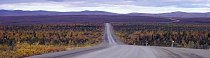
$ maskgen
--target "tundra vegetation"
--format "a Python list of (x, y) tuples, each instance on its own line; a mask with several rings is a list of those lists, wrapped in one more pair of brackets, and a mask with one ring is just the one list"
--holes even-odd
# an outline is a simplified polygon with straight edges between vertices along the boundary
[(112, 23), (113, 26), (116, 33), (120, 38), (120, 40), (127, 44), (132, 45), (142, 45), (155, 46), (159, 46), (172, 47), (170, 46), (177, 47), (188, 48), (205, 49), (209, 49), (210, 43), (210, 24), (193, 24), (175, 23)]
[(0, 58), (20, 58), (34, 55), (46, 53), (55, 52), (61, 51), (74, 49), (78, 48), (82, 48), (92, 46), (101, 43), (102, 39), (101, 40), (102, 36), (103, 28), (104, 28), (102, 24), (83, 23), (73, 23), (71, 24), (48, 24), (30, 25), (4, 25), (0, 26)]

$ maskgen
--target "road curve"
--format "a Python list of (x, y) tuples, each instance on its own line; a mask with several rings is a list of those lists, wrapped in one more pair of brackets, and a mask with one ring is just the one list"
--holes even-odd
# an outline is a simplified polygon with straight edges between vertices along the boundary
[(106, 23), (105, 26), (106, 26), (105, 31), (105, 42), (107, 42), (109, 47), (107, 48), (102, 49), (89, 52), (90, 53), (86, 53), (74, 56), (70, 56), (70, 54), (66, 55), (64, 55), (57, 57), (53, 57), (56, 58), (210, 58), (210, 50), (193, 49), (181, 48), (164, 47), (152, 46), (144, 46), (128, 45), (124, 45), (120, 42), (117, 40), (116, 39), (117, 37), (115, 36), (111, 26), (109, 23)]
[(105, 27), (106, 25), (105, 30), (105, 38), (110, 46), (117, 45), (122, 45), (123, 43), (116, 39), (117, 37), (117, 35), (116, 37), (112, 27), (110, 23), (105, 23)]

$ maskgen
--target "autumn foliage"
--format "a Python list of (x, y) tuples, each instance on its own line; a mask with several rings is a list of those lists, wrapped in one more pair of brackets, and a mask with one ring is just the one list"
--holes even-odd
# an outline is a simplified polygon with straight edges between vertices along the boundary
[(0, 26), (0, 58), (16, 58), (29, 56), (33, 55), (46, 53), (53, 52), (61, 51), (65, 50), (70, 49), (81, 47), (92, 46), (101, 43), (102, 41), (101, 37), (102, 37), (103, 26), (100, 24), (83, 23), (79, 23), (77, 24), (49, 24), (31, 25), (6, 25)]
[(121, 41), (122, 41), (128, 44), (133, 45), (141, 45), (158, 46), (164, 46), (171, 47), (173, 42), (173, 46), (176, 47), (193, 48), (204, 49), (208, 49), (210, 45), (210, 24), (186, 24), (164, 23), (112, 23), (113, 26), (116, 33), (121, 39)]

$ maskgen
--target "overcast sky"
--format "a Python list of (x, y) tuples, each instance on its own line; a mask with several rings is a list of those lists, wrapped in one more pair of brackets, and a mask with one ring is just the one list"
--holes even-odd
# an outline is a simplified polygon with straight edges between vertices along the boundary
[(82, 11), (86, 10), (95, 11), (95, 10), (100, 11), (105, 11), (119, 13), (130, 13), (134, 12), (143, 13), (161, 13), (178, 11), (191, 12), (210, 12), (210, 0), (0, 0), (0, 9), (11, 10), (39, 10), (56, 11), (60, 11), (64, 12), (69, 11)]

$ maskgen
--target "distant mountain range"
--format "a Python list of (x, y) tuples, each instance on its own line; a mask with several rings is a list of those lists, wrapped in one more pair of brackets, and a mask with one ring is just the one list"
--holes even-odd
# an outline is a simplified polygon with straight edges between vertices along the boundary
[(74, 12), (63, 12), (49, 11), (42, 11), (44, 10), (36, 11), (30, 11), (16, 10), (0, 10), (0, 16), (32, 16), (47, 15), (51, 16), (54, 15), (117, 15), (119, 14), (109, 12), (101, 11), (88, 11)]
[(37, 11), (31, 11), (15, 10), (0, 10), (0, 16), (40, 16), (45, 15), (49, 16), (60, 15), (121, 15), (136, 16), (144, 16), (159, 17), (165, 17), (180, 18), (210, 18), (210, 13), (195, 13), (179, 12), (164, 13), (156, 14), (140, 13), (136, 13), (122, 14), (108, 12), (102, 11), (89, 11), (73, 12), (63, 12), (47, 11), (41, 11), (43, 10)]
[(181, 12), (180, 11), (176, 12), (164, 13), (157, 14), (153, 14), (139, 13), (130, 13), (127, 15), (138, 16), (146, 16), (159, 17), (163, 17), (176, 18), (210, 18), (210, 13), (193, 13)]

